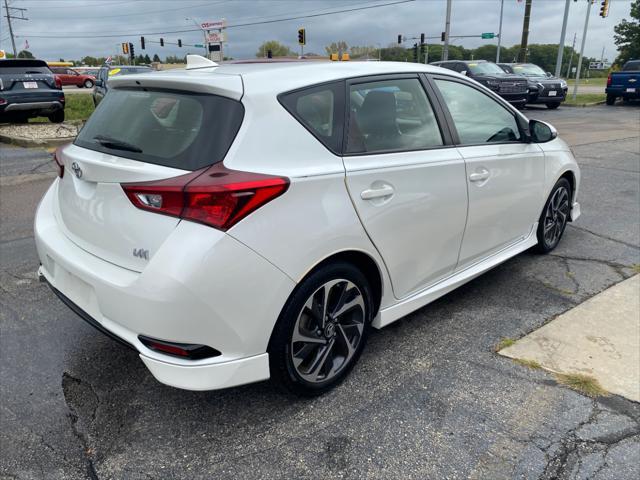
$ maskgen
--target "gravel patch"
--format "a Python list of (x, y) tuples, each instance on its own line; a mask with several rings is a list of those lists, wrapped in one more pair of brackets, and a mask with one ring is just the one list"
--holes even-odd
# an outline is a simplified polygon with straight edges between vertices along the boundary
[(32, 124), (12, 124), (0, 126), (0, 134), (2, 135), (34, 140), (46, 140), (54, 138), (66, 138), (75, 137), (78, 132), (78, 125), (65, 123), (60, 124), (42, 123), (34, 123)]

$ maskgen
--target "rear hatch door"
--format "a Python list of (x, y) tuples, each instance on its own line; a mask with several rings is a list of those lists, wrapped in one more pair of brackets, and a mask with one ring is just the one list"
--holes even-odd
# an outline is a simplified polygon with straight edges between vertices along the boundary
[(141, 271), (181, 220), (177, 218), (137, 209), (125, 194), (121, 183), (156, 181), (192, 173), (223, 159), (241, 124), (244, 110), (239, 101), (210, 93), (139, 87), (111, 89), (79, 134), (74, 143), (57, 153), (64, 166), (64, 175), (58, 185), (56, 215), (61, 229), (76, 244), (87, 251), (114, 264), (136, 271)]

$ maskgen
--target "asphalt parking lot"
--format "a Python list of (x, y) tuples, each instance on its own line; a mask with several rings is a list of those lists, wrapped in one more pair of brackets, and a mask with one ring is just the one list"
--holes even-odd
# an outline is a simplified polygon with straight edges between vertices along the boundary
[(33, 215), (37, 202), (51, 181), (50, 155), (44, 150), (0, 146), (0, 329), (1, 441), (0, 478), (111, 479), (287, 478), (472, 479), (636, 479), (640, 477), (640, 405), (615, 395), (591, 399), (557, 384), (548, 373), (529, 369), (493, 352), (501, 338), (519, 338), (608, 287), (636, 273), (640, 264), (640, 107), (619, 105), (588, 108), (527, 109), (524, 114), (553, 123), (571, 146), (582, 168), (581, 219), (569, 226), (559, 247), (548, 257), (525, 252), (434, 303), (373, 334), (357, 367), (340, 387), (319, 399), (301, 399), (282, 394), (268, 382), (215, 392), (186, 392), (157, 383), (135, 354), (88, 327), (36, 279), (37, 260), (32, 233)]

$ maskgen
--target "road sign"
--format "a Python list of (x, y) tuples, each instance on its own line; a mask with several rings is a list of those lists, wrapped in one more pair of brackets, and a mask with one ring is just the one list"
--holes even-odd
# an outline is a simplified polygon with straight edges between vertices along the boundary
[(6, 54), (5, 50), (0, 50), (0, 59), (4, 59), (6, 58)]
[(194, 44), (194, 47), (197, 48), (202, 48), (205, 46), (202, 44)]
[(611, 65), (609, 63), (605, 62), (590, 62), (589, 65), (589, 69), (592, 70), (604, 70), (609, 69)]
[(482, 39), (493, 39), (495, 36), (495, 34), (493, 33), (482, 33), (481, 36)]

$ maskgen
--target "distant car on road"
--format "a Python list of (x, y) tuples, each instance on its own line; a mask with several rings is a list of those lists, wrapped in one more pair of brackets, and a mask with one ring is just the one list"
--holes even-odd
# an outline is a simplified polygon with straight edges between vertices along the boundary
[(113, 65), (109, 66), (106, 65), (101, 67), (95, 81), (95, 88), (92, 95), (93, 97), (94, 105), (97, 106), (108, 91), (108, 80), (113, 77), (133, 74), (153, 72), (153, 69), (147, 66), (117, 66)]
[(508, 74), (501, 68), (497, 64), (483, 60), (472, 61), (460, 60), (452, 61), (440, 61), (430, 63), (433, 65), (449, 69), (467, 76), (477, 81), (496, 93), (515, 106), (522, 107), (527, 103), (528, 95), (528, 83), (526, 79), (519, 75)]
[(527, 79), (528, 83), (528, 91), (527, 104), (544, 104), (550, 109), (556, 109), (566, 98), (568, 87), (565, 80), (555, 77), (537, 65), (529, 63), (499, 63), (498, 65), (507, 73), (521, 75)]
[(9, 60), (0, 60), (0, 119), (26, 122), (30, 117), (47, 116), (51, 122), (60, 123), (64, 121), (65, 96), (60, 82), (49, 68), (45, 61), (33, 59), (13, 59)]
[(624, 101), (629, 101), (635, 99), (640, 99), (640, 60), (630, 60), (624, 64), (622, 71), (610, 73), (607, 80), (607, 85), (605, 91), (607, 95), (606, 100), (607, 105), (613, 105), (618, 97), (622, 97)]
[(81, 73), (71, 68), (63, 67), (50, 67), (53, 72), (60, 81), (63, 86), (72, 85), (82, 88), (92, 88), (95, 83), (95, 77), (89, 74)]

